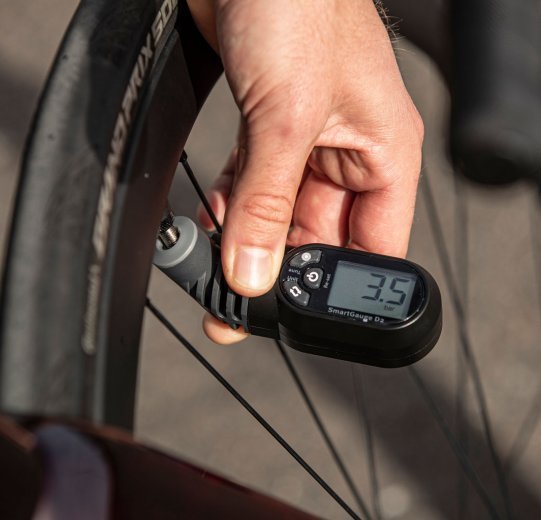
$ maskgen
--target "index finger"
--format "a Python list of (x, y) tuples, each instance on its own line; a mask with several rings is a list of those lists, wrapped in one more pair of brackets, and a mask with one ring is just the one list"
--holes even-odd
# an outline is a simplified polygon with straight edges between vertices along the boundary
[(413, 219), (418, 182), (418, 176), (403, 175), (399, 177), (390, 185), (382, 189), (358, 193), (352, 205), (349, 222), (350, 234), (350, 247), (386, 255), (400, 257), (406, 257)]

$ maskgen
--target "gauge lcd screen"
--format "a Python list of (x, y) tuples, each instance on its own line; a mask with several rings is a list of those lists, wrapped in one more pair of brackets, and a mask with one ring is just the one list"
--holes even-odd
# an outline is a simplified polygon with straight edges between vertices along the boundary
[(330, 306), (397, 319), (403, 319), (407, 316), (417, 279), (417, 275), (400, 271), (385, 269), (343, 261), (338, 261), (327, 303)]

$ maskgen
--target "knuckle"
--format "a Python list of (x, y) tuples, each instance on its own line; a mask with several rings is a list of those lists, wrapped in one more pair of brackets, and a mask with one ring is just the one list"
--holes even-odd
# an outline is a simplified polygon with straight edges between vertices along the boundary
[(418, 110), (413, 106), (412, 113), (412, 124), (417, 137), (420, 144), (423, 142), (425, 133), (424, 123), (422, 118)]
[(266, 141), (273, 140), (278, 143), (298, 143), (303, 141), (306, 137), (307, 130), (306, 125), (303, 119), (294, 115), (298, 110), (295, 109), (285, 110), (281, 106), (279, 110), (275, 110), (273, 114), (267, 117), (264, 113), (256, 122), (249, 125), (249, 129), (252, 135), (250, 137), (255, 138), (259, 138)]
[(275, 130), (279, 138), (283, 142), (295, 142), (299, 141), (303, 138), (305, 131), (302, 125), (298, 122), (303, 120), (296, 118), (289, 113), (286, 117), (282, 118), (275, 126)]
[(307, 96), (298, 92), (298, 88), (286, 83), (268, 91), (255, 102), (251, 102), (247, 111), (244, 115), (247, 125), (248, 133), (251, 138), (259, 137), (266, 140), (270, 137), (282, 142), (296, 143), (304, 141), (312, 123), (312, 119), (317, 115)]
[(392, 141), (401, 141), (410, 146), (414, 146), (420, 148), (422, 144), (424, 136), (424, 124), (422, 118), (413, 101), (407, 94), (406, 97), (399, 102), (393, 111), (391, 117), (391, 121), (389, 124), (389, 136)]
[(396, 151), (390, 142), (378, 143), (372, 143), (367, 152), (371, 172), (376, 172), (379, 182), (384, 186), (392, 183), (395, 179), (395, 165), (397, 161), (396, 156)]
[(422, 147), (424, 136), (424, 123), (414, 104), (410, 103), (408, 112), (400, 120), (391, 133), (391, 138), (378, 141), (371, 147), (372, 160), (379, 168), (381, 183), (389, 185), (405, 174), (413, 176), (418, 176), (422, 159)]
[(269, 225), (282, 227), (288, 225), (291, 220), (294, 204), (287, 196), (276, 194), (259, 194), (255, 193), (248, 196), (241, 204), (241, 209), (244, 215), (252, 222), (253, 227), (268, 228)]
[(399, 146), (388, 143), (374, 143), (367, 151), (365, 158), (371, 180), (370, 187), (377, 190), (388, 188), (405, 175), (410, 175), (411, 172), (418, 170), (417, 163), (420, 162), (420, 147), (410, 146), (412, 145)]

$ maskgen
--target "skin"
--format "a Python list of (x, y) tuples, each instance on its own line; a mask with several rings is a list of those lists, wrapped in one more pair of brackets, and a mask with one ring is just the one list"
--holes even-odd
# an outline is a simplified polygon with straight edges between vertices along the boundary
[[(311, 242), (321, 242), (402, 257), (406, 254), (412, 222), (421, 162), (423, 123), (403, 83), (387, 31), (372, 0), (192, 0), (188, 3), (198, 27), (209, 43), (220, 53), (228, 81), (241, 114), (238, 146), (208, 195), (213, 208), (224, 225), (222, 240), (222, 261), (227, 281), (237, 293), (247, 296), (257, 296), (269, 290), (276, 279), (286, 243), (295, 246)], [(208, 316), (204, 320), (205, 333), (215, 342), (226, 344), (238, 341), (246, 335)], [(200, 212), (201, 223), (210, 228), (212, 224), (204, 212)]]

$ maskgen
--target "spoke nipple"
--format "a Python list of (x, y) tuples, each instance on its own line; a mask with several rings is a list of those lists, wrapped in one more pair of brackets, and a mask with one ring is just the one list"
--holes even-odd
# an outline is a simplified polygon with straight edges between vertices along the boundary
[(164, 217), (161, 222), (158, 234), (158, 238), (159, 238), (162, 244), (164, 249), (169, 249), (175, 245), (180, 237), (180, 233), (178, 229), (173, 225), (174, 219), (173, 213), (170, 210)]

